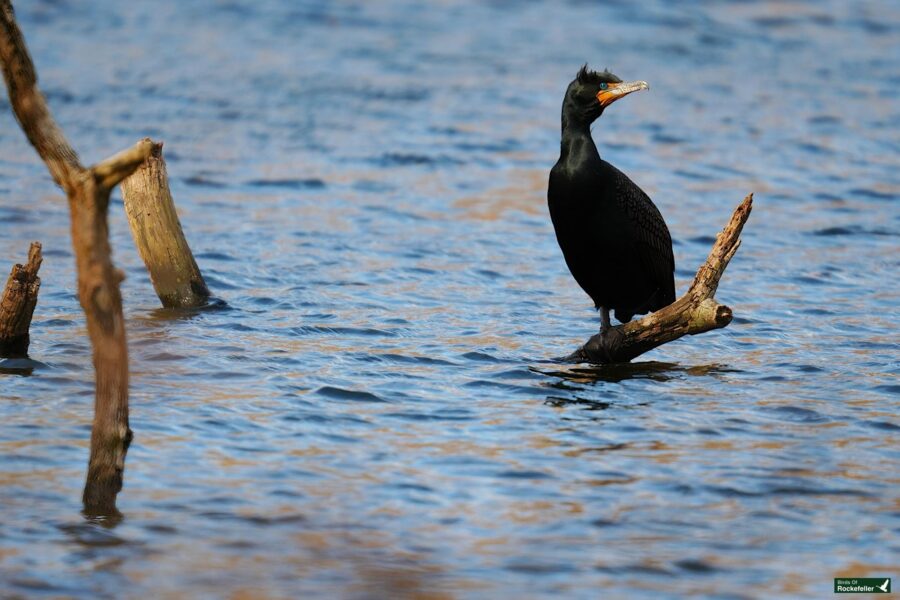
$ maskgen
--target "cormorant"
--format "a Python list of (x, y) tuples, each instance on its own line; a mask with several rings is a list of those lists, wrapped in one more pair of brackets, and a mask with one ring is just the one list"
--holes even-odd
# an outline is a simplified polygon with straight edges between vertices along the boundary
[(571, 273), (601, 313), (601, 335), (610, 328), (609, 311), (614, 310), (617, 319), (625, 324), (635, 315), (657, 310), (675, 301), (674, 262), (671, 237), (663, 217), (647, 195), (623, 173), (602, 159), (591, 136), (590, 126), (610, 104), (632, 92), (650, 88), (645, 81), (626, 82), (609, 72), (588, 71), (586, 64), (567, 88), (562, 108), (561, 154), (549, 177), (548, 204), (557, 239)]

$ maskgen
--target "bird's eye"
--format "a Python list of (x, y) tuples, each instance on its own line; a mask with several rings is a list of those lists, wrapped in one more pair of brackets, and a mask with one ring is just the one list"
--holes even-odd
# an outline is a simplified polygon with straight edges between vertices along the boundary
[(608, 84), (606, 82), (602, 82), (601, 84), (600, 82), (600, 88), (601, 90), (605, 90), (608, 88)]

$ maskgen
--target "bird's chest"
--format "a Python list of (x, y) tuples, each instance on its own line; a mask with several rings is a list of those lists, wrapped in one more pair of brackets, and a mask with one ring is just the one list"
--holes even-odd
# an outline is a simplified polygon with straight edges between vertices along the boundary
[(626, 213), (614, 193), (614, 189), (604, 185), (595, 178), (565, 177), (551, 182), (549, 205), (551, 216), (560, 244), (564, 251), (592, 250), (616, 253), (629, 251), (631, 238), (631, 224)]

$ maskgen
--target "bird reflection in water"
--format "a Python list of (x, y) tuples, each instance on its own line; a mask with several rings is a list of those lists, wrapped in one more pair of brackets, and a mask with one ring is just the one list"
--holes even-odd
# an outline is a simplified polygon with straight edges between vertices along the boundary
[(617, 383), (634, 379), (647, 379), (662, 382), (668, 381), (685, 375), (690, 376), (698, 376), (715, 375), (736, 372), (731, 366), (715, 363), (705, 365), (685, 366), (674, 363), (655, 361), (642, 361), (644, 362), (583, 366), (579, 366), (564, 370), (557, 370), (547, 371), (539, 369), (532, 370), (553, 377), (557, 377), (562, 380), (552, 385), (564, 387), (569, 390), (568, 383), (582, 384), (592, 384), (600, 382)]

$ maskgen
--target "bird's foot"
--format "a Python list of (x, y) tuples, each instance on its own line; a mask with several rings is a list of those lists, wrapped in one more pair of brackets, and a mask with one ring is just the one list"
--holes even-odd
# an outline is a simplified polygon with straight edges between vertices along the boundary
[(616, 362), (622, 360), (617, 358), (619, 354), (619, 349), (623, 341), (624, 337), (619, 327), (608, 327), (591, 337), (581, 349), (582, 356), (586, 358), (588, 362), (604, 364)]

